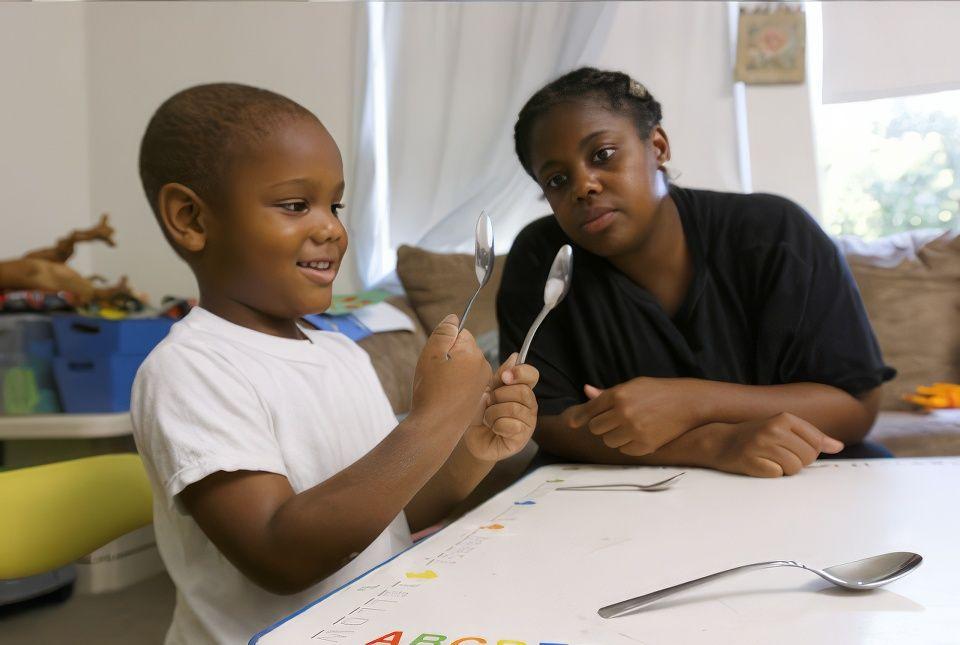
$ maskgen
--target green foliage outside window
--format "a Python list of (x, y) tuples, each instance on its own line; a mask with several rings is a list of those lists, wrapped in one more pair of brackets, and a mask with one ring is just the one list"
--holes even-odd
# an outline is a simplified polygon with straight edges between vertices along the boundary
[(916, 228), (943, 228), (960, 226), (960, 92), (946, 92), (932, 95), (823, 106), (818, 116), (818, 134), (824, 198), (823, 223), (831, 235), (850, 234), (871, 238)]

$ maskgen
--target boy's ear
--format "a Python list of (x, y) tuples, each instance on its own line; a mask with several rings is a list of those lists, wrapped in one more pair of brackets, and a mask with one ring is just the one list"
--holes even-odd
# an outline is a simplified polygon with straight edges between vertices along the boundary
[(195, 253), (203, 250), (206, 242), (206, 230), (204, 216), (207, 211), (206, 205), (194, 191), (185, 185), (177, 183), (168, 183), (161, 187), (158, 197), (158, 210), (161, 222), (170, 239), (184, 251)]

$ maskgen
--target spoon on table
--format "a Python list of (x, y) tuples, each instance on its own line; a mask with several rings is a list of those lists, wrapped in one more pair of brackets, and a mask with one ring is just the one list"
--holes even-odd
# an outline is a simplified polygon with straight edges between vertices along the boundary
[(524, 363), (535, 333), (549, 312), (559, 304), (569, 290), (572, 274), (572, 247), (567, 243), (561, 247), (553, 260), (544, 289), (544, 304), (543, 308), (534, 321), (529, 330), (522, 345), (517, 362), (518, 365)]
[(668, 488), (683, 476), (686, 472), (681, 472), (663, 480), (649, 484), (623, 483), (617, 483), (573, 486), (559, 487), (555, 489), (558, 491), (596, 491), (600, 492), (619, 491), (629, 491), (658, 492)]
[(459, 323), (458, 332), (463, 330), (468, 315), (474, 302), (482, 289), (488, 282), (493, 272), (494, 260), (494, 233), (491, 219), (482, 211), (477, 221), (475, 235), (475, 271), (479, 285), (477, 289), (469, 301)]
[(631, 613), (660, 599), (681, 591), (734, 574), (750, 570), (777, 567), (798, 567), (809, 571), (837, 586), (855, 590), (867, 590), (876, 588), (903, 577), (918, 567), (922, 562), (922, 556), (908, 552), (892, 552), (844, 564), (836, 565), (822, 570), (813, 568), (795, 561), (773, 561), (750, 564), (723, 571), (614, 604), (601, 608), (597, 613), (604, 618), (615, 618)]

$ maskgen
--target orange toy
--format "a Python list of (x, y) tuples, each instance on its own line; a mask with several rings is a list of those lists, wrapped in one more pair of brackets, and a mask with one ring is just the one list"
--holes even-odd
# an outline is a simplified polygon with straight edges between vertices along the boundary
[(938, 382), (929, 387), (925, 386), (918, 386), (915, 394), (904, 395), (902, 399), (923, 407), (929, 410), (933, 409), (956, 408), (960, 408), (960, 384), (946, 383)]

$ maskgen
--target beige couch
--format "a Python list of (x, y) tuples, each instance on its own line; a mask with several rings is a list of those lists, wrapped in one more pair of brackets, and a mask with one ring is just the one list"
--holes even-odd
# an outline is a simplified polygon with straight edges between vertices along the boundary
[[(881, 414), (871, 436), (899, 456), (960, 455), (960, 411), (946, 411), (928, 415), (917, 412), (900, 397), (917, 386), (938, 381), (960, 382), (960, 234), (929, 231), (900, 234), (869, 243), (849, 238), (837, 240), (856, 279), (887, 363), (898, 369), (898, 377), (885, 387)], [(408, 411), (414, 366), (427, 334), (448, 312), (460, 313), (476, 285), (471, 255), (438, 254), (406, 246), (399, 248), (397, 272), (407, 296), (391, 299), (417, 323), (417, 331), (376, 334), (359, 343), (370, 355), (397, 414)], [(489, 357), (495, 360), (497, 349), (494, 301), (503, 268), (503, 257), (497, 259), (494, 275), (475, 304), (467, 325)]]
[(923, 415), (900, 398), (920, 385), (940, 381), (960, 383), (960, 236), (959, 232), (918, 231), (899, 234), (868, 243), (854, 238), (842, 238), (838, 241), (857, 282), (886, 361), (898, 370), (898, 377), (885, 386), (881, 413), (870, 437), (885, 445), (897, 456), (960, 455), (960, 411), (952, 410)]

